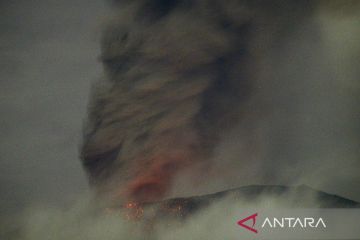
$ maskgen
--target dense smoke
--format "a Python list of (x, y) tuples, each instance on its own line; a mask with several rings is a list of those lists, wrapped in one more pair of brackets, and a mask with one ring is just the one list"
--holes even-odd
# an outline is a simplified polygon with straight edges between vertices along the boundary
[(246, 108), (247, 113), (230, 133), (223, 137), (213, 156), (214, 162), (212, 169), (205, 177), (214, 180), (209, 184), (201, 186), (201, 191), (211, 192), (228, 187), (236, 187), (240, 184), (308, 184), (323, 190), (341, 194), (350, 198), (357, 199), (357, 193), (349, 189), (357, 189), (360, 183), (358, 169), (359, 159), (359, 112), (357, 106), (359, 102), (359, 70), (357, 66), (360, 58), (360, 34), (358, 26), (360, 22), (359, 5), (349, 1), (338, 2), (328, 1), (318, 6), (312, 17), (308, 17), (301, 25), (293, 25), (294, 31), (285, 38), (281, 45), (271, 49), (264, 57), (259, 69), (258, 89), (254, 93)]
[[(124, 3), (116, 9), (116, 15), (105, 32), (102, 43), (102, 58), (106, 72), (106, 78), (95, 91), (83, 151), (83, 162), (90, 176), (90, 180), (103, 195), (115, 195), (121, 199), (140, 201), (154, 201), (168, 196), (173, 182), (180, 171), (190, 171), (192, 176), (191, 181), (202, 181), (193, 176), (200, 176), (212, 166), (211, 156), (219, 138), (230, 130), (249, 113), (246, 106), (257, 91), (259, 74), (263, 67), (263, 61), (271, 49), (279, 47), (287, 36), (293, 32), (293, 27), (303, 25), (307, 18), (312, 16), (313, 4), (293, 1), (264, 3), (230, 1), (226, 4), (219, 1), (136, 1), (129, 4)], [(254, 118), (261, 118), (264, 108), (257, 108)]]
[[(26, 240), (40, 240), (45, 239), (62, 240), (67, 239), (78, 240), (121, 239), (144, 240), (175, 240), (179, 239), (214, 240), (227, 238), (234, 239), (238, 238), (245, 239), (254, 239), (254, 234), (249, 234), (235, 223), (241, 219), (249, 212), (255, 211), (263, 214), (265, 209), (280, 212), (290, 208), (297, 209), (302, 207), (315, 208), (321, 207), (321, 203), (317, 197), (317, 191), (306, 191), (302, 193), (297, 190), (293, 190), (282, 194), (275, 194), (270, 192), (258, 194), (250, 200), (245, 198), (238, 198), (231, 194), (215, 201), (212, 201), (210, 205), (194, 213), (184, 221), (170, 218), (162, 218), (155, 221), (143, 218), (136, 221), (130, 220), (124, 217), (124, 213), (120, 211), (110, 212), (106, 214), (98, 214), (94, 213), (92, 205), (86, 200), (82, 200), (69, 209), (39, 208), (34, 208), (28, 211), (25, 218), (25, 226), (21, 234), (21, 239)], [(290, 229), (287, 233), (290, 239), (294, 239), (294, 229)], [(328, 230), (335, 232), (339, 236), (334, 225)], [(312, 216), (317, 212), (313, 209), (309, 210)], [(345, 215), (339, 215), (339, 219), (346, 219)], [(259, 221), (256, 227), (259, 228)], [(272, 236), (270, 239), (277, 239)]]

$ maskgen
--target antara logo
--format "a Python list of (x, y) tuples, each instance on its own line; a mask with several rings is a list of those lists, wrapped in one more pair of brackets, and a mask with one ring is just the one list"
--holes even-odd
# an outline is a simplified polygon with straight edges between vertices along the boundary
[[(274, 217), (272, 218), (266, 217), (262, 224), (261, 223), (261, 228), (267, 228), (265, 227), (276, 228), (298, 228), (296, 227), (305, 228), (316, 228), (321, 227), (326, 228), (326, 226), (325, 221), (321, 218), (315, 219), (317, 218), (309, 217), (300, 218), (298, 217), (286, 217), (278, 218)], [(254, 233), (258, 233), (258, 229), (255, 229), (256, 219), (258, 215), (258, 213), (256, 213), (238, 221), (237, 224), (242, 227)], [(252, 224), (250, 226), (247, 222), (252, 220)]]
[[(246, 229), (251, 231), (255, 233), (259, 233), (258, 232), (254, 227), (256, 223), (256, 218), (258, 215), (258, 213), (256, 213), (254, 214), (249, 216), (243, 219), (238, 221), (237, 224)], [(245, 222), (249, 221), (251, 218), (252, 222), (252, 226), (251, 227), (245, 224)]]

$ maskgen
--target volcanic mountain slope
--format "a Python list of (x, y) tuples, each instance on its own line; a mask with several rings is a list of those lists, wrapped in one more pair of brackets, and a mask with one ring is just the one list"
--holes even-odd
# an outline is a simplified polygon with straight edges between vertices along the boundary
[(282, 202), (282, 207), (289, 208), (360, 208), (360, 203), (335, 195), (313, 189), (305, 185), (295, 186), (265, 185), (251, 185), (206, 195), (181, 198), (170, 199), (158, 202), (138, 204), (139, 203), (130, 203), (124, 207), (128, 210), (129, 217), (138, 218), (151, 215), (153, 217), (161, 219), (166, 218), (185, 218), (222, 200), (244, 204), (244, 206), (257, 206), (260, 202), (271, 201)]

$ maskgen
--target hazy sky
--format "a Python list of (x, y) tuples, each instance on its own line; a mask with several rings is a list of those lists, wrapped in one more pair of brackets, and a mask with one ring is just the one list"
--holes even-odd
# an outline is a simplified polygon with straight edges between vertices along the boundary
[(0, 2), (0, 116), (0, 185), (1, 193), (0, 204), (2, 209), (20, 209), (27, 202), (47, 202), (48, 204), (61, 203), (87, 189), (87, 183), (78, 158), (78, 151), (81, 138), (81, 128), (85, 116), (90, 83), (101, 76), (101, 65), (98, 60), (100, 27), (105, 9), (105, 1), (67, 0), (16, 0)]

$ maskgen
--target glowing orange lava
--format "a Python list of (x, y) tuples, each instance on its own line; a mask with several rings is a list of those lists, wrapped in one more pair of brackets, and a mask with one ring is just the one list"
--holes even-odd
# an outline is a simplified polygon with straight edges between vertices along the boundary
[(138, 203), (134, 202), (129, 202), (124, 205), (125, 213), (125, 217), (127, 220), (131, 220), (136, 221), (141, 219), (143, 215), (144, 211), (142, 207)]

